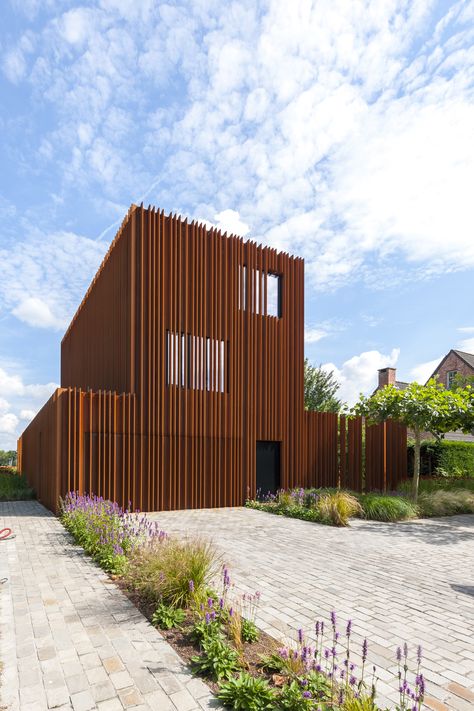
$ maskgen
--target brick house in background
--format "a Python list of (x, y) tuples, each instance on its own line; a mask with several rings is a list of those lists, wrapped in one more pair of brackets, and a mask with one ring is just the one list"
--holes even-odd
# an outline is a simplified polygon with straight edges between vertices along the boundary
[[(449, 389), (457, 375), (467, 377), (474, 376), (474, 355), (457, 350), (451, 349), (448, 353), (441, 361), (428, 380), (432, 378), (437, 378), (438, 382), (442, 384)], [(403, 390), (407, 387), (409, 383), (396, 380), (396, 368), (391, 367), (387, 367), (378, 370), (378, 384), (374, 393), (388, 385), (393, 385), (398, 389)], [(474, 442), (474, 434), (465, 434), (460, 431), (450, 432), (445, 434), (444, 438), (451, 441), (457, 441)], [(433, 436), (429, 433), (422, 433), (422, 439), (433, 439)], [(408, 436), (411, 437), (412, 433), (408, 430)]]
[(474, 377), (474, 355), (457, 350), (451, 349), (447, 355), (442, 360), (433, 373), (429, 378), (437, 378), (439, 382), (449, 389), (457, 375), (467, 377), (471, 376)]

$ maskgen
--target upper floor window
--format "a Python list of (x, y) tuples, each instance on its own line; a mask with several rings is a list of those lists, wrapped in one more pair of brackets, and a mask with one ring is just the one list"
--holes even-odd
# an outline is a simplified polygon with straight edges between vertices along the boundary
[(239, 276), (238, 303), (239, 309), (248, 310), (252, 313), (280, 318), (282, 315), (282, 276), (278, 274), (264, 272), (258, 269), (247, 270), (247, 266), (244, 265), (239, 267)]
[(447, 372), (447, 379), (446, 386), (447, 384), (447, 389), (451, 389), (453, 385), (455, 379), (459, 371), (453, 370)]
[(221, 340), (167, 331), (166, 369), (168, 386), (172, 385), (184, 388), (209, 391), (222, 393), (228, 391), (227, 383), (228, 375), (228, 342)]

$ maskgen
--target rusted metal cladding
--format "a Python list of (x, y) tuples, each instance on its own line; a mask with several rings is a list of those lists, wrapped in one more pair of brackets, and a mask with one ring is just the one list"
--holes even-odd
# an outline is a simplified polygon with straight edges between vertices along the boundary
[(406, 427), (390, 420), (380, 425), (367, 426), (362, 417), (348, 418), (331, 413), (319, 412), (305, 412), (306, 476), (302, 478), (301, 485), (316, 487), (341, 487), (356, 491), (382, 490), (387, 491), (395, 490), (399, 483), (407, 478), (407, 463), (406, 446), (407, 440)]
[[(54, 472), (60, 495), (72, 487), (115, 497), (120, 503), (144, 510), (240, 505), (256, 491), (256, 444), (259, 440), (280, 442), (280, 485), (286, 487), (298, 484), (304, 472), (305, 454), (303, 416), (304, 261), (220, 232), (152, 209), (132, 207), (62, 341), (61, 385), (68, 391), (68, 414), (61, 415), (72, 433), (60, 443), (67, 474)], [(99, 447), (98, 431), (118, 434), (114, 425), (98, 425), (105, 416), (102, 390), (133, 395), (133, 416), (123, 427), (135, 436), (124, 463), (103, 450), (93, 471), (89, 447)], [(30, 438), (25, 436), (20, 445), (28, 450)], [(55, 446), (49, 430), (47, 446)]]
[[(71, 489), (95, 493), (142, 510), (157, 510), (240, 505), (257, 491), (256, 464), (257, 441), (279, 443), (280, 486), (335, 486), (339, 482), (356, 490), (362, 487), (362, 425), (359, 419), (347, 421), (331, 413), (305, 413), (303, 396), (304, 330), (304, 260), (258, 245), (150, 208), (132, 206), (64, 337), (61, 354), (61, 386), (20, 438), (21, 467), (45, 504), (55, 511), (59, 497)], [(403, 435), (396, 431), (385, 446), (388, 458), (398, 463)]]

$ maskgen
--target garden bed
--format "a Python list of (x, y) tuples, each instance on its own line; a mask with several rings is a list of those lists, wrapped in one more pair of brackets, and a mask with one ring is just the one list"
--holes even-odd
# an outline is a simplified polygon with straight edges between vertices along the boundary
[(474, 491), (468, 488), (464, 489), (454, 485), (450, 488), (446, 480), (443, 485), (420, 485), (420, 493), (416, 504), (407, 494), (408, 489), (404, 487), (402, 491), (383, 494), (374, 492), (370, 493), (359, 493), (342, 490), (328, 489), (301, 489), (283, 490), (255, 500), (248, 500), (245, 506), (270, 513), (328, 525), (348, 526), (351, 518), (389, 522), (404, 521), (417, 518), (425, 518), (474, 513)]
[[(376, 669), (370, 665), (366, 639), (358, 652), (352, 648), (352, 620), (343, 621), (342, 630), (333, 611), (330, 621), (317, 620), (312, 631), (299, 630), (294, 643), (284, 646), (258, 629), (256, 623), (260, 598), (260, 592), (237, 595), (231, 581), (229, 572), (208, 542), (171, 538), (145, 516), (123, 511), (115, 504), (96, 497), (69, 494), (63, 505), (62, 522), (74, 538), (107, 572), (196, 673), (200, 675), (227, 707), (247, 711), (271, 710), (292, 711), (379, 711), (376, 699)], [(406, 646), (397, 652), (400, 701), (397, 707), (401, 711), (423, 707), (424, 681), (420, 671), (421, 653), (419, 648), (413, 676), (408, 672), (408, 650)]]

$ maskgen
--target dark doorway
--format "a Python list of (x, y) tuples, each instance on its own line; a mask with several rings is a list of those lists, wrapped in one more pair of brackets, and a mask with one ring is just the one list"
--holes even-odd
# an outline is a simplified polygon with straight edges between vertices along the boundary
[(256, 446), (256, 481), (257, 497), (261, 497), (265, 496), (269, 493), (275, 493), (280, 487), (280, 442), (270, 441), (257, 441)]

